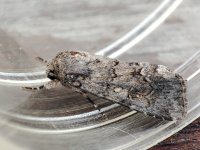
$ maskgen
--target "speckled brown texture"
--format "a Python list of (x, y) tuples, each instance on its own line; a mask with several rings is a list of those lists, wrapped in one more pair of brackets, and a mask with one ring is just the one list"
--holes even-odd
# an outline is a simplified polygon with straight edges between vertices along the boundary
[(71, 86), (74, 90), (84, 92), (88, 92), (126, 106), (132, 109), (146, 113), (150, 115), (169, 120), (177, 120), (181, 119), (185, 115), (187, 106), (186, 94), (186, 87), (185, 82), (181, 76), (172, 72), (166, 67), (161, 65), (157, 65), (141, 62), (142, 63), (134, 62), (128, 62), (130, 63), (123, 62), (113, 59), (106, 58), (98, 56), (93, 56), (88, 53), (84, 52), (74, 51), (65, 51), (59, 53), (52, 61), (47, 67), (47, 76), (51, 79), (60, 81), (63, 86)]

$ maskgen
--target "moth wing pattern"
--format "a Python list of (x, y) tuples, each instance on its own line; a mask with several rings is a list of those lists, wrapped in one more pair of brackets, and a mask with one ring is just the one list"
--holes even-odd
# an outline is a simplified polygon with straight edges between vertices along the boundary
[(50, 66), (53, 67), (60, 81), (63, 86), (71, 86), (104, 98), (123, 105), (128, 107), (131, 109), (146, 113), (150, 115), (155, 116), (159, 118), (163, 118), (167, 120), (178, 120), (182, 119), (185, 115), (187, 111), (186, 86), (186, 81), (178, 74), (174, 73), (164, 66), (160, 65), (151, 64), (143, 62), (140, 63), (136, 62), (124, 62), (113, 59), (106, 58), (99, 56), (95, 56), (88, 54), (90, 53), (75, 51), (65, 51), (60, 53), (55, 57)]

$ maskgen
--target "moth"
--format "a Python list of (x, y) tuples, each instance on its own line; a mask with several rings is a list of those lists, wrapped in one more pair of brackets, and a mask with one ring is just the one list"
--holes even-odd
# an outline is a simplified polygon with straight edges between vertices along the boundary
[(87, 52), (75, 51), (64, 51), (58, 53), (47, 65), (46, 74), (51, 81), (40, 88), (47, 87), (55, 83), (61, 83), (65, 87), (69, 87), (76, 91), (85, 95), (91, 103), (93, 103), (96, 108), (97, 106), (87, 95), (87, 92), (122, 105), (134, 110), (153, 116), (167, 120), (181, 120), (186, 114), (187, 110), (186, 87), (186, 81), (178, 74), (171, 71), (166, 67), (162, 65), (151, 64), (146, 62), (125, 62), (100, 56), (91, 55)]

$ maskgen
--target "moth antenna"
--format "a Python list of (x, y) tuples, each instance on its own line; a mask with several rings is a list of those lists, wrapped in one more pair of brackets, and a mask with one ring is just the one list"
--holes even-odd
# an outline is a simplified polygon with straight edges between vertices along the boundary
[(35, 57), (36, 60), (41, 63), (47, 65), (48, 61), (38, 56), (39, 57)]
[(95, 102), (85, 93), (80, 93), (95, 107), (93, 108), (97, 108), (100, 112), (100, 110), (97, 104), (95, 104)]
[(22, 87), (23, 90), (28, 91), (35, 91), (43, 89), (45, 86), (43, 85), (36, 87)]
[(60, 85), (59, 81), (56, 80), (52, 81), (54, 80), (50, 81), (45, 84), (39, 86), (33, 87), (22, 87), (23, 90), (28, 91), (36, 91), (44, 89), (48, 90), (54, 88), (61, 87), (61, 83)]

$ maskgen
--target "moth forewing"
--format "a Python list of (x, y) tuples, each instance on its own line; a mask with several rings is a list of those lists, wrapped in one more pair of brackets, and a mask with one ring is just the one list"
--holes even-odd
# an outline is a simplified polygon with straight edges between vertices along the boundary
[[(159, 118), (163, 118), (167, 120), (178, 120), (182, 119), (185, 115), (187, 111), (186, 86), (185, 80), (178, 74), (176, 74), (169, 70), (167, 67), (160, 65), (146, 63), (130, 62), (123, 62), (115, 59), (111, 59), (99, 56), (94, 56), (89, 54), (89, 53), (77, 51), (63, 51), (58, 54), (47, 67), (47, 77), (51, 72), (51, 76), (55, 77), (63, 86), (69, 86), (78, 91), (86, 93), (91, 93), (97, 96), (102, 97), (117, 103), (121, 104), (130, 108)], [(48, 68), (49, 65), (52, 68)]]

